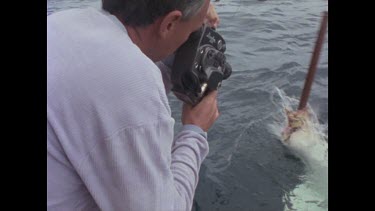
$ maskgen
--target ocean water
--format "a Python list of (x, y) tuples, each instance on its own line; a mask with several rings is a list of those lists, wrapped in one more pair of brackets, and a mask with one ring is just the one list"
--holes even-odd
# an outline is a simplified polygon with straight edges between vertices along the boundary
[[(222, 211), (239, 210), (254, 211), (303, 210), (328, 210), (328, 201), (325, 175), (327, 160), (321, 160), (322, 168), (312, 170), (308, 158), (323, 155), (328, 146), (328, 33), (326, 37), (309, 99), (309, 106), (319, 127), (319, 144), (316, 151), (310, 151), (306, 145), (302, 157), (295, 148), (282, 143), (274, 128), (281, 128), (285, 125), (284, 106), (287, 98), (296, 101), (300, 96), (317, 36), (323, 11), (328, 11), (328, 2), (324, 0), (222, 0), (214, 3), (221, 21), (217, 30), (227, 42), (227, 60), (232, 66), (233, 72), (230, 78), (222, 83), (218, 96), (220, 117), (208, 133), (210, 148), (209, 154), (201, 166), (199, 182), (194, 199), (193, 211)], [(47, 0), (47, 15), (65, 9), (90, 6), (100, 8), (100, 0)], [(182, 103), (170, 93), (169, 98), (173, 116), (176, 120), (175, 132), (179, 131), (181, 127), (180, 119)], [(307, 140), (306, 135), (295, 137), (302, 142)], [(316, 180), (324, 182), (314, 182)]]

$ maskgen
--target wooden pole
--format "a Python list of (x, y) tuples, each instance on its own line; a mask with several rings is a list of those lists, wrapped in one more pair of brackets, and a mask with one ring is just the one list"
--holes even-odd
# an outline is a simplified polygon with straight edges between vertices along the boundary
[(318, 63), (319, 57), (323, 43), (326, 30), (328, 22), (328, 13), (326, 10), (323, 14), (323, 18), (321, 24), (320, 30), (318, 36), (313, 54), (311, 60), (310, 66), (309, 67), (308, 74), (306, 78), (303, 91), (300, 99), (300, 103), (298, 109), (299, 110), (301, 110), (305, 108), (310, 94), (311, 88), (314, 78), (316, 72), (316, 68)]

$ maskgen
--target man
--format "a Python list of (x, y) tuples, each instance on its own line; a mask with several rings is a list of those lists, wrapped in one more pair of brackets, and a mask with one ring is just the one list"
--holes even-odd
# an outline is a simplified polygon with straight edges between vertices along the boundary
[[(182, 112), (183, 129), (174, 137), (173, 131), (174, 123), (166, 94), (168, 87), (168, 68), (160, 61), (173, 53), (180, 45), (186, 41), (190, 33), (201, 27), (210, 6), (210, 0), (103, 0), (103, 10), (88, 9), (73, 9), (53, 14), (47, 17), (47, 187), (47, 210), (124, 210), (145, 211), (190, 210), (198, 180), (198, 174), (201, 163), (208, 153), (207, 132), (219, 115), (217, 107), (216, 91), (211, 93), (195, 107), (184, 105)], [(218, 24), (218, 18), (213, 16), (211, 11), (210, 23)], [(161, 67), (162, 73), (155, 62)]]

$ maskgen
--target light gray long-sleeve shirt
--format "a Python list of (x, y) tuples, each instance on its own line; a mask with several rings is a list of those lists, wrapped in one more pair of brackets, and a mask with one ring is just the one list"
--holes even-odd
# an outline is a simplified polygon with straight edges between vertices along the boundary
[(119, 210), (136, 211), (167, 211), (190, 210), (198, 180), (198, 174), (201, 163), (208, 153), (208, 145), (205, 133), (198, 127), (191, 125), (185, 125), (182, 131), (174, 137), (174, 123), (168, 101), (161, 71), (130, 39), (125, 28), (115, 17), (101, 10), (89, 9), (73, 9), (56, 13), (47, 17), (47, 210), (96, 210), (115, 211)]

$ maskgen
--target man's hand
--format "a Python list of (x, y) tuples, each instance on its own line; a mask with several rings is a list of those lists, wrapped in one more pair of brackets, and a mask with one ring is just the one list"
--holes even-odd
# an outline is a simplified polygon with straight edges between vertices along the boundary
[(202, 128), (206, 133), (208, 130), (213, 124), (219, 116), (219, 114), (217, 106), (217, 91), (215, 90), (216, 91), (211, 91), (208, 95), (203, 98), (201, 102), (194, 107), (190, 105), (186, 104), (184, 104), (182, 114), (182, 123), (183, 125), (188, 124), (192, 124)]
[(217, 28), (218, 24), (219, 26), (220, 20), (217, 13), (216, 12), (216, 11), (213, 4), (211, 3), (210, 3), (208, 11), (205, 19), (205, 23), (212, 27)]

